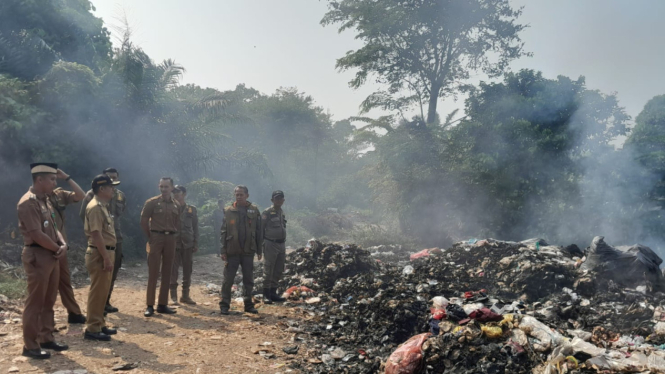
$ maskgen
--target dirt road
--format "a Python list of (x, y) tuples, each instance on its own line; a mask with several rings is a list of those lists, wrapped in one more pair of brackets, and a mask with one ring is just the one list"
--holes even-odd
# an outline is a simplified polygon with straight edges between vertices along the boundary
[[(96, 342), (82, 339), (84, 325), (67, 325), (67, 314), (59, 299), (56, 305), (56, 324), (59, 331), (56, 339), (69, 345), (70, 350), (56, 354), (49, 360), (28, 360), (20, 356), (23, 344), (20, 315), (15, 313), (0, 314), (0, 344), (0, 373), (12, 372), (17, 369), (19, 373), (113, 373), (112, 368), (120, 364), (134, 364), (138, 366), (127, 373), (276, 373), (297, 372), (287, 368), (290, 361), (307, 354), (307, 348), (295, 339), (294, 333), (286, 333), (287, 324), (300, 319), (295, 309), (279, 305), (258, 305), (259, 316), (241, 313), (242, 305), (234, 305), (235, 316), (220, 316), (218, 307), (219, 295), (209, 293), (206, 283), (221, 284), (220, 274), (221, 260), (213, 255), (195, 257), (192, 296), (199, 304), (195, 306), (177, 306), (177, 315), (156, 315), (150, 318), (143, 317), (147, 271), (147, 264), (136, 262), (124, 263), (111, 301), (121, 312), (107, 316), (109, 325), (118, 328), (119, 332), (111, 342)], [(85, 314), (88, 287), (85, 278), (81, 278), (75, 290), (76, 297)], [(300, 351), (294, 355), (283, 353), (282, 347), (300, 344)]]

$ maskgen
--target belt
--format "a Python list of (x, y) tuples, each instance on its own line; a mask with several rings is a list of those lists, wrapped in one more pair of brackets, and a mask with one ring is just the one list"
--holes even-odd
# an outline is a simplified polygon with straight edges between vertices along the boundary
[[(114, 250), (117, 248), (115, 247), (110, 246), (106, 246), (104, 247), (108, 250)], [(88, 247), (97, 249), (97, 247), (95, 246), (89, 245)]]
[(177, 231), (166, 231), (150, 230), (150, 232), (163, 234), (166, 235), (173, 235), (177, 234)]
[(266, 238), (263, 239), (265, 240), (276, 243), (281, 244), (285, 243), (285, 239), (279, 240), (274, 240)]
[[(33, 244), (25, 245), (27, 247), (40, 248), (47, 249), (42, 246), (36, 243), (31, 243)], [(62, 244), (59, 243), (55, 243), (59, 246)]]

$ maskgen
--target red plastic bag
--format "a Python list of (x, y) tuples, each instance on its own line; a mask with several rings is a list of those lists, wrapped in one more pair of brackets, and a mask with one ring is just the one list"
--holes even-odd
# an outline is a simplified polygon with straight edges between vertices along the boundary
[(423, 343), (432, 335), (429, 333), (423, 333), (412, 337), (407, 341), (401, 345), (391, 354), (386, 363), (385, 374), (413, 374), (418, 372), (421, 368), (423, 363), (422, 347)]
[(311, 289), (305, 286), (292, 286), (284, 292), (283, 296), (290, 297), (292, 293), (297, 291), (299, 293), (309, 293), (311, 294), (315, 292)]
[(445, 309), (439, 309), (432, 307), (430, 310), (433, 319), (440, 320), (445, 319), (447, 316)]
[(410, 260), (412, 261), (418, 258), (426, 257), (430, 255), (429, 250), (430, 249), (425, 249), (421, 251), (410, 255)]
[(503, 320), (503, 316), (494, 312), (487, 308), (482, 308), (469, 313), (469, 317), (483, 323), (486, 322), (497, 322)]

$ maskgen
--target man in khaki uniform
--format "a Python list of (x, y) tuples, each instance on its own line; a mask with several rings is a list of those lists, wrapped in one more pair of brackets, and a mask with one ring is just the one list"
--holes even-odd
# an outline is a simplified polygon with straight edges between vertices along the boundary
[(147, 289), (147, 308), (143, 316), (149, 317), (153, 315), (157, 280), (160, 274), (160, 263), (161, 265), (161, 282), (158, 302), (157, 313), (173, 314), (177, 312), (167, 306), (170, 283), (170, 278), (175, 254), (176, 242), (176, 235), (180, 229), (180, 220), (181, 208), (171, 194), (174, 187), (172, 177), (160, 178), (159, 187), (161, 194), (147, 200), (141, 212), (141, 227), (148, 240), (148, 259), (149, 275)]
[(273, 192), (271, 200), (273, 205), (264, 211), (261, 217), (264, 243), (263, 252), (265, 257), (263, 294), (265, 303), (270, 304), (273, 302), (283, 302), (286, 300), (278, 295), (277, 290), (284, 271), (285, 262), (286, 219), (282, 207), (285, 200), (283, 191), (279, 190)]
[(262, 257), (262, 244), (261, 217), (258, 207), (247, 200), (249, 196), (247, 186), (238, 185), (234, 191), (236, 200), (232, 206), (225, 209), (224, 219), (221, 228), (221, 258), (225, 262), (220, 305), (221, 314), (229, 315), (232, 285), (239, 266), (242, 267), (244, 295), (244, 311), (250, 313), (259, 313), (254, 307), (252, 293), (254, 284), (253, 273), (253, 261), (255, 253), (260, 261)]
[(171, 299), (174, 304), (178, 302), (177, 295), (177, 284), (179, 269), (182, 265), (183, 270), (182, 291), (182, 295), (180, 302), (191, 305), (197, 304), (190, 297), (190, 290), (193, 261), (193, 253), (198, 252), (198, 241), (199, 235), (197, 209), (191, 205), (187, 205), (185, 200), (187, 193), (185, 186), (175, 186), (173, 193), (175, 199), (184, 210), (180, 217), (181, 219), (181, 229), (177, 238), (176, 245), (175, 259), (171, 276)]
[[(110, 202), (108, 208), (109, 214), (113, 217), (116, 240), (115, 259), (112, 280), (105, 308), (106, 313), (113, 313), (118, 312), (118, 308), (111, 305), (110, 301), (114, 287), (115, 282), (122, 264), (123, 253), (122, 248), (123, 238), (121, 228), (121, 222), (120, 218), (125, 211), (127, 205), (125, 195), (123, 192), (116, 188), (113, 197)], [(91, 201), (94, 196), (92, 190), (88, 191), (84, 200), (79, 214), (82, 221), (84, 221), (87, 204)], [(119, 181), (119, 172), (114, 168), (108, 168), (103, 171), (103, 174), (109, 177), (114, 182)]]
[(85, 258), (86, 267), (89, 273), (91, 282), (88, 296), (87, 311), (88, 315), (86, 329), (84, 333), (84, 339), (107, 341), (111, 340), (110, 335), (117, 334), (116, 330), (106, 326), (104, 315), (105, 308), (112, 280), (116, 243), (114, 222), (108, 210), (109, 203), (115, 194), (114, 186), (120, 183), (105, 175), (99, 175), (92, 180), (93, 199), (87, 204), (85, 216), (84, 230), (88, 243)]
[[(85, 194), (81, 187), (68, 175), (58, 168), (57, 179), (63, 179), (68, 182), (73, 191), (68, 191), (58, 187), (49, 195), (49, 199), (55, 210), (55, 219), (57, 226), (65, 241), (67, 242), (65, 210), (67, 206), (78, 202), (84, 199)], [(58, 289), (60, 294), (61, 302), (68, 312), (68, 323), (75, 324), (84, 324), (86, 320), (76, 300), (71, 282), (71, 275), (67, 256), (63, 256), (59, 261), (59, 282)]]
[(58, 230), (55, 220), (56, 213), (48, 197), (57, 185), (56, 176), (58, 169), (56, 164), (48, 163), (34, 163), (30, 165), (33, 183), (28, 192), (22, 196), (17, 205), (17, 210), (19, 226), (24, 242), (24, 247), (22, 253), (22, 260), (27, 280), (27, 296), (24, 309), (22, 322), (24, 346), (23, 355), (31, 358), (42, 359), (49, 358), (51, 354), (41, 349), (52, 349), (56, 351), (62, 351), (68, 349), (66, 345), (55, 342), (54, 334), (55, 328), (53, 307), (57, 298), (59, 271), (59, 259), (66, 256), (68, 247)]

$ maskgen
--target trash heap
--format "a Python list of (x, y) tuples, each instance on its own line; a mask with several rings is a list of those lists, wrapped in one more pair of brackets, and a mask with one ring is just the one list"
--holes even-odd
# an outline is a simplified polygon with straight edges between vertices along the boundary
[(355, 245), (333, 243), (325, 244), (311, 239), (306, 247), (300, 248), (286, 256), (287, 269), (280, 285), (285, 289), (295, 286), (309, 286), (317, 290), (330, 290), (338, 279), (351, 277), (357, 274), (370, 272), (376, 269), (377, 265), (376, 260), (372, 259), (369, 252)]
[[(294, 368), (310, 373), (380, 373), (392, 374), (429, 373), (581, 373), (612, 372), (665, 373), (665, 295), (661, 291), (664, 277), (658, 268), (660, 258), (647, 247), (612, 248), (597, 236), (585, 253), (576, 246), (561, 247), (551, 246), (540, 238), (517, 243), (489, 239), (461, 242), (446, 250), (428, 252), (407, 264), (378, 262), (356, 246), (324, 245), (301, 249), (291, 254), (286, 264), (293, 264), (286, 285), (295, 287), (300, 280), (312, 279), (313, 292), (322, 302), (314, 304), (299, 303), (309, 322), (299, 328), (312, 339), (307, 358), (294, 364)], [(336, 269), (346, 269), (332, 273), (326, 270), (332, 263)]]

